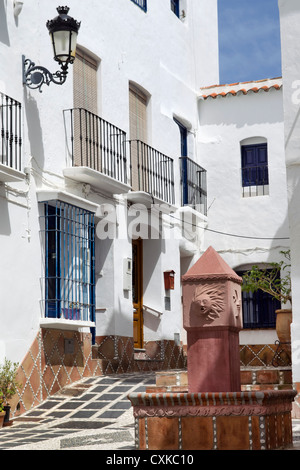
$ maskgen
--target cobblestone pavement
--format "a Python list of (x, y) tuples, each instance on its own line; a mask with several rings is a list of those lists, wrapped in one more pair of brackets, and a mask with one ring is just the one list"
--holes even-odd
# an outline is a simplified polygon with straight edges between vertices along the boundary
[[(117, 450), (122, 451), (135, 450), (134, 421), (131, 404), (127, 397), (130, 392), (144, 392), (147, 386), (155, 385), (155, 373), (145, 373), (143, 374), (127, 374), (115, 376), (107, 376), (84, 379), (69, 387), (64, 388), (59, 394), (54, 395), (37, 407), (18, 418), (13, 419), (13, 425), (0, 429), (0, 450)], [(300, 420), (293, 420), (293, 431), (294, 445), (293, 450), (300, 450)]]
[(132, 392), (145, 391), (146, 386), (155, 384), (155, 374), (146, 373), (142, 375), (136, 374), (129, 375), (107, 376), (84, 379), (69, 387), (64, 388), (61, 393), (54, 395), (37, 407), (18, 418), (13, 420), (13, 425), (1, 428), (0, 433), (0, 450), (82, 450), (87, 449), (112, 450), (116, 449), (123, 450), (134, 450), (134, 421), (131, 404), (126, 395)]

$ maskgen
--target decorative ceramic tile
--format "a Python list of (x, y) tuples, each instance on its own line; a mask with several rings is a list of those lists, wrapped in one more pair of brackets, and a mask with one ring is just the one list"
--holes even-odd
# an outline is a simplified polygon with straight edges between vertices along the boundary
[(133, 338), (114, 336), (96, 337), (96, 345), (92, 346), (90, 334), (84, 334), (74, 331), (67, 331), (52, 329), (41, 329), (20, 366), (18, 372), (18, 380), (22, 385), (20, 392), (11, 402), (13, 416), (17, 416), (40, 404), (47, 398), (60, 390), (64, 387), (83, 378), (114, 374), (152, 371), (177, 367), (185, 367), (185, 356), (181, 348), (172, 341), (161, 341), (145, 343), (145, 355), (142, 360), (135, 360), (134, 353)]

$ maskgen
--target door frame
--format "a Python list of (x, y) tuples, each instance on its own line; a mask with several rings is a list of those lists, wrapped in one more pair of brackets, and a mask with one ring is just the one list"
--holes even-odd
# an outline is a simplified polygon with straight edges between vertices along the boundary
[[(132, 280), (133, 284), (132, 288), (133, 298), (132, 297), (133, 305), (133, 332), (134, 348), (139, 349), (143, 348), (144, 339), (143, 334), (144, 325), (143, 322), (143, 242), (141, 238), (137, 239), (133, 239), (132, 242), (132, 267), (133, 273)], [(136, 251), (134, 254), (134, 247), (136, 247)]]

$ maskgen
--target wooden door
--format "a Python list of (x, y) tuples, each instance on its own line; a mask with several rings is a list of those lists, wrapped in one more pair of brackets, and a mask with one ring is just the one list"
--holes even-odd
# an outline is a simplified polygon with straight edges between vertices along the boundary
[(132, 258), (133, 262), (132, 271), (132, 286), (133, 308), (133, 326), (134, 348), (139, 349), (143, 347), (143, 275), (143, 250), (142, 239), (132, 240)]

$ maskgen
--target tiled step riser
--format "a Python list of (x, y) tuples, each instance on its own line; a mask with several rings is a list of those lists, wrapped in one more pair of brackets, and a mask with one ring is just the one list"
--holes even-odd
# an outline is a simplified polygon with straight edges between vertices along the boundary
[(249, 385), (249, 384), (262, 386), (271, 385), (281, 385), (288, 384), (292, 385), (292, 374), (291, 370), (287, 369), (264, 369), (260, 370), (241, 370), (241, 384), (244, 385)]
[[(292, 378), (292, 374), (291, 370), (285, 369), (282, 370), (278, 369), (273, 369), (269, 370), (265, 369), (259, 370), (241, 370), (241, 389), (244, 390), (282, 390), (293, 389)], [(157, 372), (156, 377), (156, 386), (160, 388), (163, 391), (179, 391), (188, 387), (187, 371), (183, 370), (174, 371)]]

